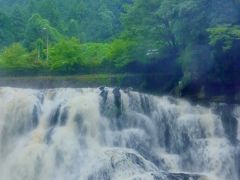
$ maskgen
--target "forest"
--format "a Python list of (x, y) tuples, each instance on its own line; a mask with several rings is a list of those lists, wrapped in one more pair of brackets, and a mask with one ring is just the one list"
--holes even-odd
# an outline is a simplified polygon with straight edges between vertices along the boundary
[[(83, 74), (112, 73), (131, 73), (150, 74), (154, 73), (174, 77), (174, 87), (182, 89), (190, 84), (201, 84), (200, 88), (205, 88), (201, 85), (218, 87), (234, 87), (240, 83), (240, 9), (240, 1), (236, 0), (120, 0), (11, 0), (0, 0), (0, 72), (1, 76), (38, 75), (60, 75)], [(191, 85), (190, 89), (196, 87)]]

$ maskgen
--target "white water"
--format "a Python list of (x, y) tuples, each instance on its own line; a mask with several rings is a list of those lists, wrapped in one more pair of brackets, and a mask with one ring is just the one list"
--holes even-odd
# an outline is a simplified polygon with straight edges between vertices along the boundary
[[(227, 180), (239, 180), (238, 169), (239, 150), (238, 143), (232, 143), (225, 133), (220, 114), (214, 113), (213, 108), (206, 108), (199, 106), (193, 106), (186, 101), (167, 97), (160, 98), (133, 92), (114, 91), (106, 88), (103, 92), (99, 89), (68, 89), (38, 90), (7, 88), (0, 88), (0, 180), (105, 180), (124, 180), (129, 179), (144, 180), (157, 179), (161, 180), (170, 179), (171, 173), (197, 174), (203, 177), (194, 179)], [(236, 108), (234, 114), (240, 123), (240, 108)], [(237, 141), (239, 141), (240, 131), (238, 127)], [(184, 175), (175, 179), (181, 179)]]

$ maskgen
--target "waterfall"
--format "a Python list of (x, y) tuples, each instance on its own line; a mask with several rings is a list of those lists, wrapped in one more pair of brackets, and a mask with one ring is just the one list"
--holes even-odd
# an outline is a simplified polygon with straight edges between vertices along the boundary
[(127, 90), (123, 90), (103, 87), (99, 88), (65, 89), (56, 89), (38, 90), (11, 88), (5, 87), (0, 89), (0, 180), (134, 180), (181, 180), (186, 179), (201, 180), (205, 179), (214, 180), (239, 180), (239, 172), (240, 150), (239, 146), (240, 134), (240, 109), (237, 105), (213, 104), (208, 107), (193, 105), (185, 100), (178, 99), (171, 97), (158, 97)]

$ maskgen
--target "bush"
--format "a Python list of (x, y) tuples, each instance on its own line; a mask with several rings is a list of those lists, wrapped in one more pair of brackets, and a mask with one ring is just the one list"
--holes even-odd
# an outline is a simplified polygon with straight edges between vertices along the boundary
[(81, 46), (78, 40), (74, 38), (71, 39), (61, 40), (52, 47), (50, 48), (49, 53), (49, 63), (51, 70), (55, 71), (72, 72), (76, 71), (79, 67), (84, 65), (85, 64), (84, 59), (82, 56), (83, 52), (82, 54)]
[(15, 43), (4, 49), (0, 56), (1, 61), (0, 66), (1, 68), (10, 69), (27, 69), (32, 68), (32, 65), (33, 61), (29, 58), (29, 54), (28, 54), (26, 49), (19, 43)]

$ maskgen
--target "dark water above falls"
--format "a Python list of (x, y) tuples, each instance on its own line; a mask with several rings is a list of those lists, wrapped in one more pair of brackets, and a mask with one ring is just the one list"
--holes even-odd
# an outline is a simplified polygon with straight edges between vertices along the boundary
[(0, 180), (152, 180), (195, 180), (199, 179), (220, 180), (239, 180), (240, 144), (240, 106), (220, 104), (209, 107), (194, 106), (186, 101), (169, 97), (157, 97), (129, 91), (125, 92), (118, 89), (103, 88), (95, 89), (60, 89), (38, 90), (7, 88), (0, 88)]

